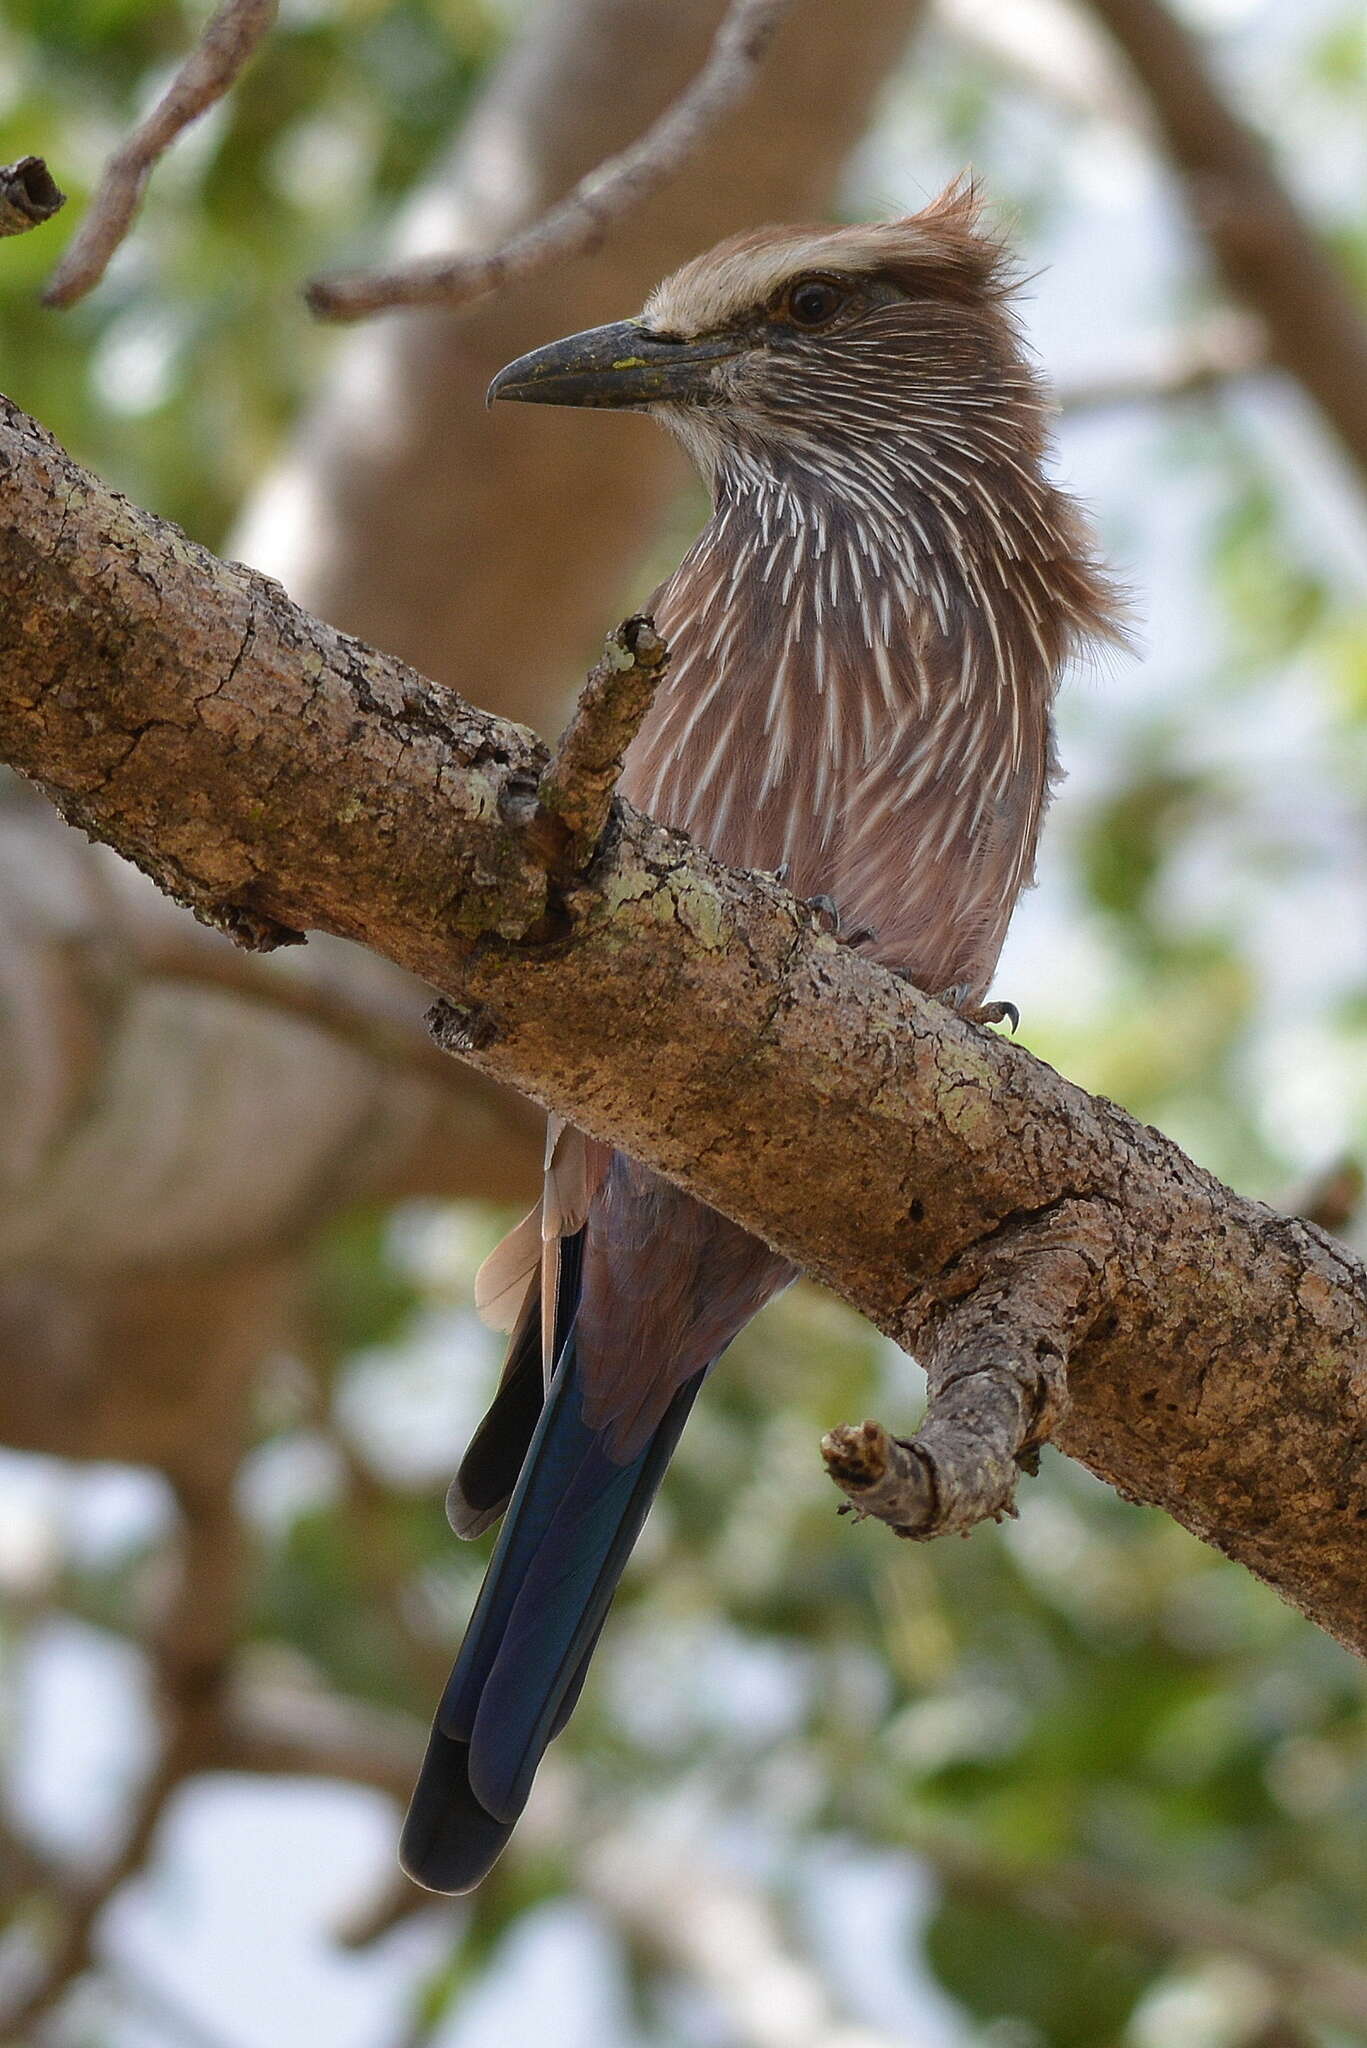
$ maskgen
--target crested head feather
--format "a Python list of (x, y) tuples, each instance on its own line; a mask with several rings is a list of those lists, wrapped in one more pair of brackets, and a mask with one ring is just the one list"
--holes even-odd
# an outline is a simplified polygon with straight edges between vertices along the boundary
[(654, 289), (643, 308), (642, 320), (652, 330), (690, 339), (722, 330), (763, 309), (796, 278), (811, 273), (889, 282), (911, 296), (1001, 304), (1016, 286), (1015, 268), (1005, 245), (984, 226), (979, 196), (971, 178), (957, 180), (920, 213), (896, 220), (848, 225), (768, 226), (739, 234), (688, 262)]
[[(911, 580), (934, 611), (943, 636), (966, 600), (996, 644), (1019, 617), (1032, 637), (1044, 616), (1065, 625), (1071, 646), (1096, 638), (1122, 639), (1118, 595), (1099, 568), (1077, 509), (1049, 480), (1046, 463), (1053, 402), (1034, 365), (1012, 302), (1021, 280), (1013, 254), (984, 221), (978, 190), (967, 176), (954, 182), (921, 212), (898, 220), (839, 226), (768, 227), (735, 237), (683, 266), (651, 293), (641, 320), (656, 332), (685, 342), (719, 334), (735, 336), (696, 403), (661, 401), (650, 408), (683, 444), (711, 486), (732, 571), (745, 563), (744, 530), (774, 573), (786, 551), (822, 558), (829, 532), (852, 523), (863, 559), (849, 586), (867, 611)], [(809, 330), (789, 296), (799, 281), (815, 278), (847, 284), (846, 302)], [(753, 515), (727, 530), (728, 507)], [(784, 606), (794, 578), (784, 576)], [(840, 574), (832, 554), (826, 576)]]

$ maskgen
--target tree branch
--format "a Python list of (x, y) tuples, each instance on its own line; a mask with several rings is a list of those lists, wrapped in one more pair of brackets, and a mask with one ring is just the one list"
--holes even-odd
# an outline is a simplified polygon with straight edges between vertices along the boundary
[(256, 946), (308, 927), (343, 933), (396, 960), (446, 994), (440, 1034), (474, 1063), (648, 1162), (824, 1279), (908, 1349), (955, 1363), (963, 1317), (1014, 1315), (991, 1281), (994, 1259), (1085, 1216), (1096, 1291), (1079, 1275), (1046, 1303), (1041, 1276), (1075, 1271), (1052, 1255), (1011, 1284), (1038, 1294), (1038, 1340), (1067, 1351), (1071, 1406), (1058, 1441), (1130, 1496), (1153, 1502), (1262, 1576), (1348, 1644), (1367, 1648), (1367, 1456), (1367, 1274), (1340, 1244), (1225, 1189), (1159, 1134), (1062, 1080), (1019, 1047), (992, 1039), (836, 941), (770, 877), (733, 872), (620, 803), (593, 863), (567, 880), (548, 873), (535, 830), (546, 752), (526, 730), (491, 718), (297, 610), (269, 580), (215, 559), (81, 471), (20, 411), (0, 406), (0, 754), (39, 782), (68, 817), (127, 853), (203, 916)]
[(1067, 1203), (1019, 1228), (1008, 1225), (967, 1261), (964, 1292), (943, 1303), (928, 1324), (928, 1413), (914, 1440), (895, 1439), (876, 1422), (836, 1428), (822, 1442), (827, 1471), (862, 1517), (876, 1517), (907, 1538), (927, 1539), (1012, 1513), (1017, 1474), (1037, 1466), (1037, 1452), (1067, 1410), (1067, 1358), (1107, 1301), (1113, 1236), (1105, 1204)]
[(684, 167), (717, 125), (747, 91), (792, 0), (732, 0), (704, 66), (682, 95), (629, 147), (593, 169), (544, 215), (488, 253), (423, 259), (387, 268), (316, 279), (306, 289), (306, 300), (316, 315), (332, 320), (353, 320), (395, 308), (420, 306), (463, 307), (501, 287), (524, 280), (553, 263), (594, 251), (612, 224), (637, 207)]
[(989, 1850), (960, 1834), (914, 1827), (905, 1846), (928, 1861), (951, 1894), (1030, 1913), (1055, 1924), (1106, 1933), (1160, 1955), (1224, 1954), (1249, 1962), (1285, 2002), (1358, 2032), (1367, 2024), (1367, 1971), (1350, 1959), (1315, 1942), (1305, 1931), (1202, 1892), (1146, 1882), (1092, 1860), (1014, 1856), (996, 1846)]
[(150, 114), (109, 159), (83, 223), (54, 272), (42, 296), (47, 306), (67, 307), (84, 296), (101, 280), (112, 256), (131, 229), (153, 167), (181, 132), (227, 93), (275, 21), (279, 0), (221, 0), (199, 40)]
[[(397, 1001), (397, 990), (387, 987), (362, 988), (322, 974), (308, 979), (270, 972), (264, 963), (237, 950), (195, 942), (202, 936), (187, 922), (183, 928), (169, 925), (137, 948), (137, 966), (146, 977), (183, 988), (219, 992), (256, 1004), (263, 1010), (310, 1025), (339, 1044), (351, 1047), (390, 1071), (410, 1071), (414, 1078), (445, 1091), (466, 1090), (466, 1080), (419, 1026), (419, 1015)], [(511, 1098), (499, 1096), (499, 1107), (508, 1110), (508, 1140), (515, 1145), (523, 1120)], [(530, 1133), (533, 1117), (525, 1119)]]
[(66, 196), (56, 185), (43, 158), (29, 155), (0, 168), (0, 238), (28, 232), (53, 217), (65, 203)]
[(233, 1417), (237, 1426), (193, 1439), (185, 1448), (182, 1468), (176, 1476), (182, 1518), (178, 1589), (153, 1643), (162, 1728), (160, 1754), (135, 1802), (120, 1848), (94, 1881), (66, 1888), (57, 1936), (37, 1975), (0, 2014), (0, 2038), (19, 2044), (31, 2039), (34, 2023), (54, 2008), (92, 1961), (100, 1916), (126, 1880), (143, 1867), (169, 1800), (186, 1779), (216, 1761), (222, 1692), (238, 1630), (243, 1535), (234, 1511), (233, 1480), (240, 1454), (242, 1409)]
[(1192, 212), (1227, 288), (1263, 320), (1271, 358), (1302, 383), (1361, 470), (1367, 473), (1367, 324), (1346, 279), (1278, 178), (1265, 143), (1230, 107), (1211, 73), (1200, 40), (1158, 0), (1091, 0), (1092, 10), (1120, 45), (1149, 101), (1173, 166), (1185, 183)]
[[(76, 1385), (89, 1390), (87, 1421), (123, 1432), (153, 1361), (184, 1341), (175, 1291), (209, 1285), (224, 1265), (292, 1255), (326, 1218), (357, 1201), (468, 1195), (517, 1202), (542, 1156), (544, 1133), (534, 1106), (441, 1055), (422, 1025), (427, 991), (372, 954), (330, 939), (266, 960), (247, 955), (187, 917), (126, 863), (70, 831), (30, 785), (0, 769), (0, 1438), (10, 1441), (21, 1409), (57, 1454), (99, 1455), (85, 1439)], [(165, 1334), (143, 1336), (149, 1315)]]
[(1208, 394), (1240, 380), (1269, 370), (1266, 336), (1259, 322), (1245, 315), (1225, 312), (1200, 323), (1184, 334), (1160, 339), (1129, 364), (1073, 381), (1058, 392), (1059, 410), (1070, 418), (1132, 405), (1148, 405)]

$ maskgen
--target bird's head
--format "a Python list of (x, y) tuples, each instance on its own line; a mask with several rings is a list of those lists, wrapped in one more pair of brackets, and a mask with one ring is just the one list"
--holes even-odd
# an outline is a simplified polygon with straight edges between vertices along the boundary
[(1012, 283), (1003, 247), (982, 230), (972, 188), (959, 184), (919, 214), (901, 220), (845, 227), (766, 228), (736, 237), (691, 261), (655, 289), (640, 315), (549, 344), (513, 362), (493, 380), (489, 399), (652, 411), (678, 435), (705, 471), (714, 472), (740, 451), (773, 458), (787, 451), (804, 467), (832, 449), (873, 454), (901, 437), (925, 446), (939, 422), (961, 436), (977, 410), (992, 406), (999, 420), (1017, 407), (1024, 440), (1034, 445), (1042, 406), (1007, 303)]

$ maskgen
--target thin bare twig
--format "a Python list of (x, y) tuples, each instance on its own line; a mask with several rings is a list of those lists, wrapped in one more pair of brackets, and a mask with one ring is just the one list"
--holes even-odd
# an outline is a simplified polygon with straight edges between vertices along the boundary
[(821, 1448), (828, 1472), (860, 1517), (877, 1517), (904, 1538), (929, 1539), (1011, 1513), (1019, 1471), (1034, 1471), (1038, 1450), (1067, 1409), (1066, 1365), (1071, 1348), (1103, 1306), (1111, 1236), (1100, 1205), (1073, 1201), (1046, 1218), (993, 1235), (980, 1262), (966, 1261), (966, 1289), (927, 1318), (936, 1332), (927, 1368), (930, 1407), (914, 1440), (894, 1438), (877, 1422), (841, 1426), (825, 1435)]
[(1205, 1952), (1239, 1957), (1255, 1967), (1283, 1999), (1355, 2031), (1367, 2026), (1367, 1972), (1356, 1962), (1317, 1943), (1304, 1932), (1205, 1893), (1156, 1885), (1081, 1859), (1037, 1860), (1013, 1856), (997, 1847), (986, 1849), (965, 1837), (917, 1827), (903, 1840), (912, 1853), (927, 1859), (949, 1891), (993, 1905), (1012, 1905), (1053, 1923), (1107, 1932), (1159, 1955)]
[[(366, 1786), (391, 1796), (401, 1809), (406, 1805), (421, 1764), (426, 1738), (425, 1724), (324, 1689), (249, 1675), (230, 1687), (221, 1723), (216, 1767), (259, 1775), (313, 1776)], [(364, 1948), (415, 1914), (440, 1909), (444, 1903), (409, 1880), (395, 1863), (373, 1895), (359, 1902), (334, 1924), (331, 1937), (346, 1950)]]
[(1057, 393), (1061, 411), (1070, 418), (1127, 406), (1163, 403), (1208, 393), (1271, 368), (1265, 331), (1260, 322), (1235, 313), (1216, 316), (1190, 333), (1154, 347), (1147, 359), (1068, 384)]
[(610, 1914), (643, 1961), (683, 1975), (705, 1988), (725, 2016), (728, 2037), (744, 2048), (872, 2048), (894, 2048), (891, 2034), (856, 2022), (840, 2007), (818, 1961), (794, 1941), (762, 1884), (743, 1872), (642, 1839), (640, 1829), (616, 1832), (595, 1842), (578, 1859), (576, 1874), (581, 1888)]
[[(451, 1061), (433, 1045), (423, 1026), (420, 1004), (409, 1011), (383, 988), (345, 984), (316, 973), (282, 974), (249, 953), (206, 943), (196, 931), (173, 932), (168, 928), (135, 944), (137, 969), (150, 979), (232, 995), (308, 1025), (388, 1069), (402, 1069), (447, 1094), (465, 1091), (465, 1077), (452, 1074)], [(523, 1114), (513, 1101), (508, 1114), (515, 1120)], [(525, 1112), (530, 1127), (537, 1113)]]
[(536, 221), (488, 253), (422, 259), (394, 266), (315, 279), (306, 288), (305, 298), (315, 315), (335, 321), (354, 320), (392, 309), (419, 306), (462, 307), (510, 283), (526, 279), (556, 261), (593, 251), (611, 226), (674, 177), (748, 89), (792, 0), (733, 0), (702, 69), (682, 95), (630, 147), (600, 164)]
[(367, 1786), (406, 1801), (421, 1763), (426, 1729), (417, 1721), (326, 1690), (259, 1676), (234, 1679), (225, 1696), (214, 1749), (214, 1767), (263, 1775), (314, 1775)]
[(1168, 164), (1184, 183), (1189, 207), (1227, 289), (1263, 320), (1270, 358), (1301, 382), (1360, 469), (1367, 471), (1367, 325), (1348, 280), (1282, 181), (1267, 145), (1229, 103), (1200, 39), (1164, 0), (1089, 0), (1090, 8), (1121, 48), (1153, 111)]
[(110, 260), (132, 225), (153, 167), (180, 133), (228, 92), (275, 21), (279, 0), (221, 0), (199, 41), (149, 115), (109, 159), (83, 224), (57, 267), (42, 297), (47, 305), (65, 308), (87, 294), (101, 279)]
[(1144, 127), (1143, 105), (1099, 31), (1079, 11), (1060, 8), (1055, 0), (1020, 0), (1005, 9), (992, 0), (935, 0), (934, 12), (955, 42), (992, 68), (995, 82), (1020, 83), (1062, 109), (1092, 117), (1099, 115), (1132, 131)]
[(6, 2048), (26, 2048), (33, 2024), (52, 2009), (91, 1962), (95, 1926), (104, 1909), (124, 1882), (141, 1868), (168, 1799), (189, 1772), (174, 1741), (167, 1748), (140, 1795), (127, 1832), (117, 1854), (92, 1883), (67, 1890), (61, 1901), (63, 1916), (56, 1941), (44, 1959), (39, 1975), (0, 2018), (0, 2040)]
[(28, 155), (0, 169), (0, 237), (22, 234), (44, 223), (55, 215), (65, 203), (66, 195), (56, 186), (43, 157)]
[(17, 2048), (31, 2040), (33, 2023), (52, 2010), (93, 1960), (97, 1926), (103, 1911), (123, 1884), (143, 1866), (168, 1801), (185, 1780), (214, 1761), (218, 1749), (223, 1687), (237, 1634), (242, 1544), (232, 1496), (238, 1444), (230, 1432), (221, 1439), (195, 1445), (188, 1469), (174, 1475), (182, 1512), (180, 1585), (153, 1644), (163, 1731), (161, 1753), (137, 1800), (118, 1852), (92, 1882), (63, 1888), (60, 1927), (38, 1973), (0, 2017), (0, 2041)]
[[(396, 1928), (423, 1913), (461, 1903), (446, 1901), (420, 1887), (397, 1868), (384, 1885), (332, 1928), (332, 1937), (340, 1948), (359, 1952), (381, 1940)], [(418, 1766), (414, 1766), (408, 1783), (396, 1796), (402, 1809), (410, 1795)]]

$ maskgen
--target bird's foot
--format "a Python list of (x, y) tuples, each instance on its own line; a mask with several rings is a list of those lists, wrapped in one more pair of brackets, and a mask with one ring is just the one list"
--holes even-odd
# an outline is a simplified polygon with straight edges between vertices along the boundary
[(844, 928), (842, 914), (834, 899), (826, 894), (818, 894), (806, 899), (807, 906), (820, 919), (827, 934), (840, 940), (848, 946), (853, 947), (875, 940), (878, 934), (872, 927), (866, 926), (857, 927), (847, 932)]
[(1008, 1023), (1013, 1034), (1017, 1031), (1019, 1024), (1019, 1009), (1010, 1001), (995, 1001), (979, 1005), (973, 1001), (974, 990), (971, 985), (960, 983), (942, 991), (938, 999), (970, 1023), (983, 1027), (995, 1026)]

